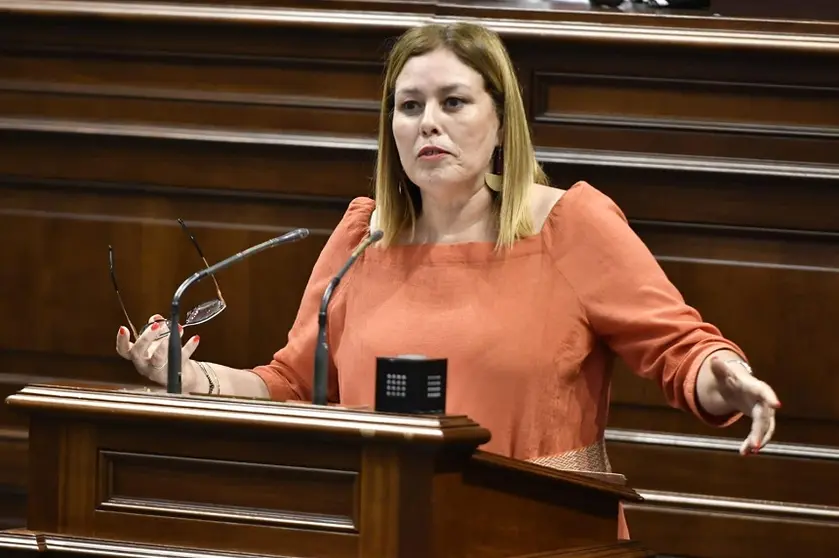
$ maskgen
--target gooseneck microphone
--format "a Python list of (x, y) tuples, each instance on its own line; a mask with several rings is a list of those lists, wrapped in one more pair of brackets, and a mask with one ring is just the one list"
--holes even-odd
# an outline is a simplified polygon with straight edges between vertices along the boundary
[(182, 350), (178, 328), (179, 310), (181, 297), (190, 286), (213, 274), (229, 266), (264, 250), (283, 244), (300, 240), (309, 236), (309, 229), (300, 228), (246, 249), (215, 264), (195, 273), (184, 281), (177, 289), (172, 300), (171, 306), (168, 354), (167, 393), (181, 393), (182, 388), (181, 367)]
[(344, 265), (328, 284), (322, 298), (318, 316), (318, 332), (314, 363), (313, 396), (313, 405), (327, 405), (327, 398), (329, 348), (327, 342), (327, 309), (332, 295), (343, 277), (358, 257), (372, 244), (380, 240), (383, 236), (383, 232), (379, 229), (370, 233), (354, 250)]

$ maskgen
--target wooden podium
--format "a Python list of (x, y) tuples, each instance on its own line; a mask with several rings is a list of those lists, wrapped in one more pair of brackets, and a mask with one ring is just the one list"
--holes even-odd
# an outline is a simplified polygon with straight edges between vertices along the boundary
[(0, 555), (8, 558), (25, 556), (238, 557), (396, 558), (621, 557), (654, 556), (633, 542), (617, 541), (619, 501), (641, 499), (632, 489), (581, 474), (553, 470), (475, 450), (490, 438), (489, 432), (465, 416), (400, 416), (353, 409), (241, 399), (51, 385), (30, 385), (7, 399), (7, 403), (28, 414), (30, 422), (30, 468), (27, 530), (0, 531)]

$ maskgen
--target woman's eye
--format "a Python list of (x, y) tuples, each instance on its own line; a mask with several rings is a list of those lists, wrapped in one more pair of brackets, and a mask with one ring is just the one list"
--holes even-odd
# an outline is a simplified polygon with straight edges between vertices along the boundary
[(416, 110), (420, 107), (418, 102), (411, 100), (401, 102), (400, 106), (400, 110), (407, 112), (411, 112)]
[(462, 107), (466, 102), (462, 99), (454, 97), (450, 97), (445, 100), (445, 104), (446, 108), (453, 109), (458, 109)]

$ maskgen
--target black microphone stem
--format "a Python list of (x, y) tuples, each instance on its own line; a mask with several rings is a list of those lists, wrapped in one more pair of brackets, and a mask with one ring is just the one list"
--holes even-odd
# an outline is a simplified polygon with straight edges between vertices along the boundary
[(192, 285), (232, 264), (249, 257), (259, 252), (282, 244), (299, 240), (308, 236), (309, 232), (306, 228), (300, 228), (242, 251), (209, 267), (196, 272), (184, 281), (177, 289), (172, 300), (169, 324), (169, 336), (167, 382), (167, 393), (180, 394), (182, 390), (181, 365), (182, 350), (178, 325), (180, 304), (180, 300), (185, 291)]
[(333, 293), (346, 273), (359, 256), (372, 244), (380, 240), (384, 233), (380, 230), (374, 230), (366, 237), (353, 252), (340, 270), (328, 283), (322, 298), (318, 316), (318, 332), (314, 362), (313, 395), (313, 405), (327, 405), (329, 349), (327, 339), (327, 329), (328, 321), (327, 314), (329, 302)]

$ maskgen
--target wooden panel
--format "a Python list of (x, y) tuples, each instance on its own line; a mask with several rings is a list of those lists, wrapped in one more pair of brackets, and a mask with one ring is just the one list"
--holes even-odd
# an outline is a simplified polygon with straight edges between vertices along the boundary
[[(616, 469), (628, 475), (635, 485), (651, 490), (679, 493), (712, 494), (755, 501), (804, 502), (816, 506), (831, 506), (839, 510), (839, 493), (824, 488), (839, 471), (839, 462), (834, 454), (833, 459), (820, 459), (816, 448), (801, 447), (801, 456), (781, 455), (770, 453), (756, 457), (743, 458), (731, 450), (709, 450), (687, 446), (683, 447), (663, 446), (611, 441), (608, 445), (610, 459)], [(794, 469), (806, 482), (789, 482), (788, 473)], [(667, 467), (651, 468), (643, 464), (666, 463)], [(697, 475), (695, 471), (706, 471), (712, 474)]]
[(696, 125), (722, 123), (771, 127), (767, 132), (787, 125), (796, 129), (807, 127), (819, 128), (839, 126), (839, 109), (825, 111), (826, 102), (835, 96), (836, 89), (748, 82), (723, 82), (693, 79), (665, 79), (655, 77), (655, 68), (649, 68), (647, 75), (536, 74), (537, 87), (544, 88), (544, 107), (537, 107), (535, 118), (560, 118), (564, 116), (589, 117), (609, 117), (620, 119), (650, 120), (652, 124), (664, 124), (673, 119)]
[(652, 67), (644, 77), (628, 74), (538, 74), (534, 76), (537, 105), (534, 109), (535, 132), (541, 142), (577, 148), (606, 149), (715, 157), (817, 162), (834, 162), (839, 136), (839, 109), (829, 100), (839, 96), (839, 83), (832, 76), (817, 84), (801, 85), (701, 79), (689, 74), (687, 66), (683, 77), (659, 77)]
[[(0, 58), (0, 100), (7, 115), (133, 123), (195, 125), (208, 127), (259, 130), (304, 130), (347, 134), (375, 134), (380, 77), (379, 65), (325, 60), (300, 60), (270, 57), (247, 60), (218, 56), (180, 56), (123, 52), (116, 57), (94, 52), (8, 52)], [(342, 98), (331, 97), (332, 83), (341, 83)]]
[[(120, 192), (129, 187), (171, 186), (182, 188), (223, 190), (226, 196), (246, 197), (254, 192), (311, 198), (315, 196), (336, 197), (346, 201), (355, 196), (369, 194), (371, 189), (368, 177), (372, 176), (374, 164), (372, 154), (350, 142), (338, 143), (345, 149), (337, 150), (327, 140), (268, 133), (225, 134), (205, 129), (180, 129), (124, 126), (115, 127), (98, 124), (62, 123), (49, 132), (22, 133), (23, 130), (40, 128), (40, 121), (6, 122), (6, 134), (0, 121), (0, 146), (7, 155), (0, 163), (0, 173), (9, 176), (6, 181), (60, 177), (63, 181), (84, 182), (104, 182), (103, 186)], [(53, 153), (46, 173), (39, 163), (46, 152)], [(170, 189), (163, 192), (165, 198), (189, 193)], [(319, 168), (327, 172), (312, 172)]]
[[(357, 505), (355, 499), (358, 477), (356, 472), (258, 464), (239, 461), (227, 461), (173, 457), (109, 451), (100, 451), (100, 470), (107, 471), (107, 485), (100, 487), (100, 509), (125, 513), (165, 515), (180, 517), (210, 518), (236, 523), (266, 522), (293, 527), (305, 523), (329, 530), (358, 532)], [(147, 482), (150, 477), (157, 480), (151, 484)]]
[[(441, 555), (446, 555), (445, 548), (455, 542), (458, 551), (452, 555), (469, 555), (467, 548), (481, 549), (480, 555), (495, 558), (513, 556), (519, 548), (530, 552), (538, 552), (561, 547), (556, 539), (557, 525), (576, 525), (575, 531), (562, 540), (562, 548), (571, 548), (585, 545), (587, 540), (608, 540), (615, 536), (616, 500), (576, 487), (564, 487), (550, 486), (543, 478), (520, 478), (512, 471), (501, 468), (491, 459), (481, 458), (474, 460), (463, 474), (442, 474), (435, 478), (434, 490), (435, 512), (435, 550)], [(564, 500), (576, 502), (574, 508), (557, 505)], [(486, 525), (497, 525), (495, 529), (487, 530)], [(519, 521), (523, 517), (529, 517), (526, 522)]]
[(657, 551), (672, 556), (681, 556), (695, 558), (743, 558), (799, 556), (829, 556), (839, 552), (839, 524), (833, 522), (803, 521), (792, 518), (777, 518), (767, 521), (765, 517), (757, 514), (738, 514), (681, 509), (674, 506), (633, 505), (627, 507), (627, 521), (634, 526), (632, 535), (642, 541), (654, 540), (658, 542)]
[(0, 529), (6, 529), (24, 526), (24, 521), (26, 505), (26, 494), (25, 489), (27, 477), (28, 460), (26, 452), (28, 435), (24, 429), (7, 427), (0, 430)]
[[(814, 421), (835, 420), (839, 415), (839, 407), (830, 392), (839, 389), (839, 384), (830, 370), (839, 365), (839, 355), (817, 350), (803, 351), (790, 348), (790, 339), (806, 339), (810, 347), (828, 347), (833, 342), (832, 325), (839, 321), (839, 253), (836, 249), (839, 239), (837, 234), (802, 233), (656, 223), (638, 223), (635, 228), (658, 257), (668, 275), (689, 302), (700, 310), (706, 319), (716, 324), (749, 355), (755, 371), (773, 385), (784, 405), (783, 413)], [(659, 395), (621, 376), (614, 401), (633, 404), (658, 405)], [(790, 374), (792, 370), (806, 371), (807, 382), (823, 387), (819, 390), (801, 390), (801, 374)], [(780, 440), (795, 441), (794, 432), (782, 427), (777, 433)], [(834, 434), (825, 444), (839, 444), (839, 437)]]
[[(32, 382), (78, 379), (116, 384), (144, 383), (113, 351), (115, 330), (123, 321), (108, 277), (105, 247), (114, 245), (121, 288), (133, 320), (164, 310), (177, 284), (201, 264), (174, 221), (185, 218), (212, 262), (299, 225), (312, 229), (312, 236), (224, 271), (218, 277), (229, 306), (221, 318), (193, 330), (203, 336), (199, 357), (241, 367), (263, 363), (283, 344), (315, 257), (351, 198), (371, 193), (382, 63), (390, 38), (434, 14), (441, 20), (475, 16), (503, 34), (519, 75), (540, 159), (559, 188), (585, 179), (615, 199), (686, 299), (747, 351), (756, 371), (775, 386), (783, 403), (777, 440), (839, 448), (839, 409), (830, 394), (839, 388), (831, 372), (839, 363), (832, 347), (839, 300), (839, 111), (839, 24), (746, 20), (691, 15), (675, 18), (592, 10), (587, 4), (559, 2), (546, 11), (527, 2), (256, 0), (245, 11), (233, 1), (196, 1), (167, 6), (132, 1), (130, 13), (118, 3), (0, 1), (0, 259), (15, 265), (0, 266), (0, 300), (6, 319), (0, 326), (0, 397)], [(789, 505), (838, 506), (831, 493), (784, 478), (830, 479), (834, 462), (779, 454), (741, 460), (728, 450), (611, 443), (613, 463), (639, 489), (683, 496), (629, 509), (632, 536), (665, 553), (706, 557), (776, 555), (798, 538), (817, 555), (837, 544), (835, 524), (809, 516), (687, 504), (691, 497), (768, 499)], [(727, 440), (746, 435), (748, 420), (722, 433), (665, 406), (657, 385), (637, 379), (619, 363), (609, 426), (656, 433), (701, 434)], [(22, 523), (26, 422), (0, 407), (0, 517), (9, 524)], [(755, 16), (756, 4), (721, 2), (714, 10)], [(187, 293), (187, 306), (211, 294), (209, 283)], [(775, 1), (761, 4), (769, 16), (783, 11)]]
[[(285, 435), (278, 441), (276, 431), (254, 428), (235, 429), (218, 423), (185, 425), (176, 419), (167, 427), (165, 437), (145, 419), (130, 421), (116, 412), (120, 404), (112, 403), (112, 412), (87, 426), (77, 417), (61, 416), (61, 423), (52, 423), (41, 417), (32, 420), (41, 436), (55, 435), (55, 428), (64, 428), (70, 455), (51, 464), (43, 463), (38, 467), (55, 467), (65, 479), (70, 474), (74, 481), (60, 484), (58, 500), (43, 507), (58, 510), (54, 517), (39, 518), (38, 530), (85, 537), (95, 532), (97, 536), (124, 540), (127, 535), (139, 543), (193, 546), (195, 540), (202, 540), (205, 547), (227, 550), (265, 552), (279, 536), (291, 556), (357, 556), (359, 518), (358, 483), (361, 460), (360, 447), (318, 435)], [(32, 493), (38, 498), (48, 498), (55, 493), (48, 487), (35, 486)], [(213, 438), (206, 438), (206, 426), (219, 433)]]

